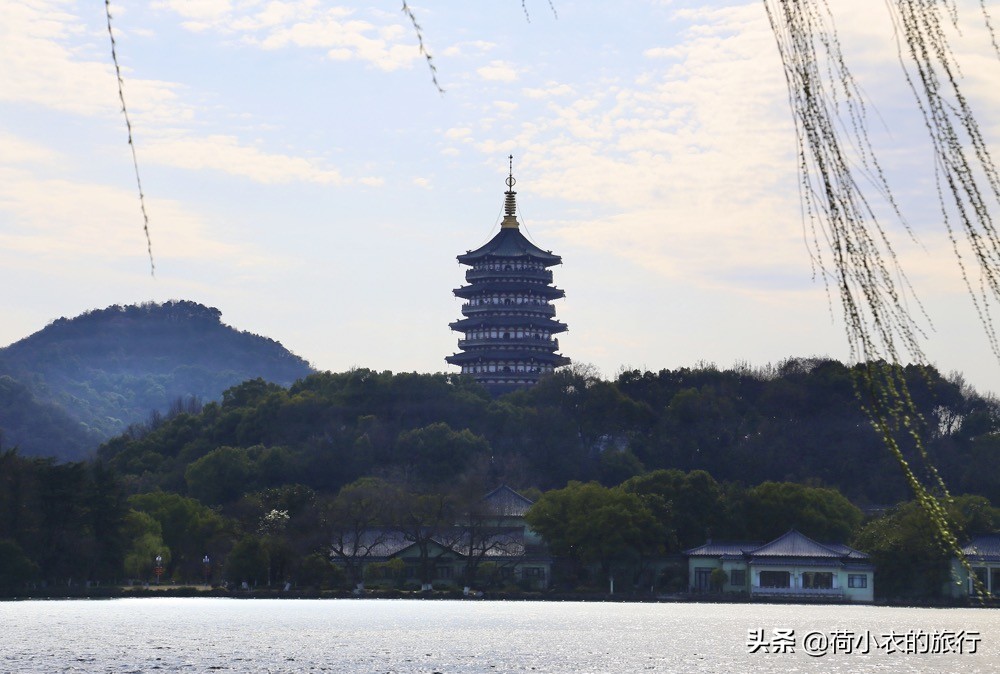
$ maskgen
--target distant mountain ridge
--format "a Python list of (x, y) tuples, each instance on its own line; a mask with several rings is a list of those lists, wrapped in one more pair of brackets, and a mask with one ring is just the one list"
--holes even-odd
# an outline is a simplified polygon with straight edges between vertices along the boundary
[(249, 379), (259, 378), (286, 386), (314, 371), (307, 362), (271, 339), (233, 328), (221, 322), (221, 310), (184, 300), (94, 309), (72, 319), (59, 318), (41, 330), (0, 350), (0, 427), (3, 447), (19, 446), (24, 454), (72, 459), (81, 458), (101, 442), (124, 431), (130, 424), (145, 422), (154, 411), (164, 413), (179, 399), (218, 400), (226, 389)]

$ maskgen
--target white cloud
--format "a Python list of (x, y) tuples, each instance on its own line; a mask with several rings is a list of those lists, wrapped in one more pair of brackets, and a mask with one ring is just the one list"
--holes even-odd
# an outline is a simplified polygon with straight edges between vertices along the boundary
[(356, 60), (366, 62), (383, 71), (391, 71), (412, 66), (413, 62), (422, 58), (412, 37), (412, 30), (397, 20), (390, 20), (381, 12), (370, 12), (371, 16), (390, 23), (378, 24), (355, 18), (356, 10), (343, 7), (324, 7), (315, 0), (304, 0), (292, 2), (250, 2), (233, 4), (227, 0), (169, 0), (156, 6), (176, 13), (188, 20), (183, 24), (188, 30), (199, 32), (214, 30), (223, 35), (236, 35), (245, 44), (268, 50), (295, 48), (304, 49), (322, 49), (331, 60), (339, 61)]
[(442, 51), (442, 56), (454, 57), (470, 55), (482, 55), (496, 48), (496, 43), (485, 41), (470, 41), (453, 44)]
[[(6, 224), (0, 235), (0, 258), (11, 264), (19, 257), (27, 257), (34, 264), (52, 265), (73, 264), (80, 258), (112, 259), (145, 255), (145, 245), (141, 216), (134, 191), (100, 184), (40, 177), (25, 171), (0, 168), (0, 211)], [(213, 260), (222, 265), (249, 263), (267, 265), (275, 264), (276, 260), (246, 244), (224, 242), (208, 235), (205, 221), (174, 201), (147, 197), (148, 211), (156, 215), (151, 226), (155, 257), (165, 260)]]
[(215, 135), (204, 137), (184, 137), (173, 139), (164, 138), (153, 140), (143, 147), (142, 157), (147, 161), (192, 170), (210, 169), (248, 178), (258, 183), (275, 184), (300, 181), (323, 184), (342, 185), (345, 181), (338, 171), (320, 166), (316, 161), (303, 158), (265, 152), (257, 148), (241, 145), (238, 139), (232, 136)]
[(572, 87), (564, 83), (562, 84), (551, 82), (546, 84), (544, 88), (525, 88), (522, 92), (525, 96), (532, 99), (536, 99), (565, 96), (574, 95), (575, 91)]
[(517, 81), (519, 76), (516, 68), (512, 65), (506, 62), (498, 60), (493, 60), (489, 65), (481, 67), (476, 70), (480, 77), (488, 81), (512, 82)]

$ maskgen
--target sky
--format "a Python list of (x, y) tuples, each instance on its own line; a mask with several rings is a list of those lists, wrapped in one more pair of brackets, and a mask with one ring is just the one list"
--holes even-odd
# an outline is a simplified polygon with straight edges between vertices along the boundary
[[(396, 0), (362, 3), (244, 0), (112, 1), (113, 26), (149, 220), (155, 275), (151, 275), (135, 176), (117, 89), (102, 1), (0, 0), (0, 279), (4, 298), (0, 345), (10, 344), (61, 318), (112, 305), (184, 299), (217, 307), (227, 325), (275, 339), (320, 370), (457, 371), (443, 360), (458, 349), (448, 323), (459, 318), (461, 301), (451, 294), (465, 279), (455, 256), (482, 244), (498, 231), (511, 154), (522, 230), (539, 246), (563, 256), (554, 283), (567, 292), (555, 307), (570, 331), (560, 336), (561, 353), (612, 378), (622, 369), (762, 366), (792, 357), (849, 358), (838, 299), (828, 291), (812, 259), (798, 191), (795, 137), (783, 72), (762, 2), (637, 1), (410, 2), (443, 94), (435, 87), (414, 28)], [(1000, 369), (961, 278), (937, 209), (932, 158), (900, 69), (892, 23), (884, 4), (861, 0), (832, 1), (845, 53), (873, 112), (872, 138), (915, 239), (887, 222), (901, 262), (926, 313), (924, 352), (940, 372), (959, 373), (981, 393), (1000, 392)], [(963, 64), (963, 85), (994, 148), (1000, 137), (1000, 68), (973, 2), (958, 2), (964, 27), (956, 48)]]

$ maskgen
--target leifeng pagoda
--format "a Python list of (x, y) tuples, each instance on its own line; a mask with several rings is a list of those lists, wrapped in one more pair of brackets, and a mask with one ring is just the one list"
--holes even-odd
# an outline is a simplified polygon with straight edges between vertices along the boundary
[(463, 318), (450, 324), (452, 330), (465, 334), (457, 343), (462, 352), (446, 357), (448, 364), (460, 366), (462, 373), (471, 375), (495, 395), (533, 385), (543, 375), (570, 363), (570, 359), (558, 353), (559, 344), (554, 335), (568, 330), (566, 324), (557, 321), (551, 301), (563, 297), (566, 293), (552, 285), (552, 272), (548, 268), (561, 263), (561, 257), (538, 248), (521, 233), (517, 217), (511, 156), (511, 168), (506, 184), (504, 215), (499, 232), (484, 246), (456, 257), (460, 263), (472, 268), (466, 271), (467, 284), (453, 291), (456, 296), (466, 300), (462, 307)]

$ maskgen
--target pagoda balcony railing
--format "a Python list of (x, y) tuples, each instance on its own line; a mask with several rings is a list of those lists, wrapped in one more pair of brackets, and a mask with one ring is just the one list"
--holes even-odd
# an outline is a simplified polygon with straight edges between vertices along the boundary
[(535, 338), (525, 337), (512, 337), (480, 338), (470, 338), (458, 340), (458, 348), (463, 349), (474, 347), (497, 347), (501, 348), (513, 346), (518, 347), (539, 347), (549, 350), (558, 350), (559, 346), (558, 339)]
[(513, 301), (509, 304), (501, 303), (485, 303), (473, 304), (468, 302), (463, 304), (461, 308), (463, 315), (469, 316), (473, 314), (479, 314), (487, 312), (494, 313), (525, 312), (538, 315), (549, 316), (555, 316), (556, 312), (555, 307), (550, 304), (525, 302), (519, 303)]
[(522, 269), (471, 269), (466, 271), (466, 280), (468, 281), (488, 279), (492, 280), (513, 279), (523, 279), (540, 280), (546, 283), (552, 283), (553, 279), (553, 274), (551, 270)]

